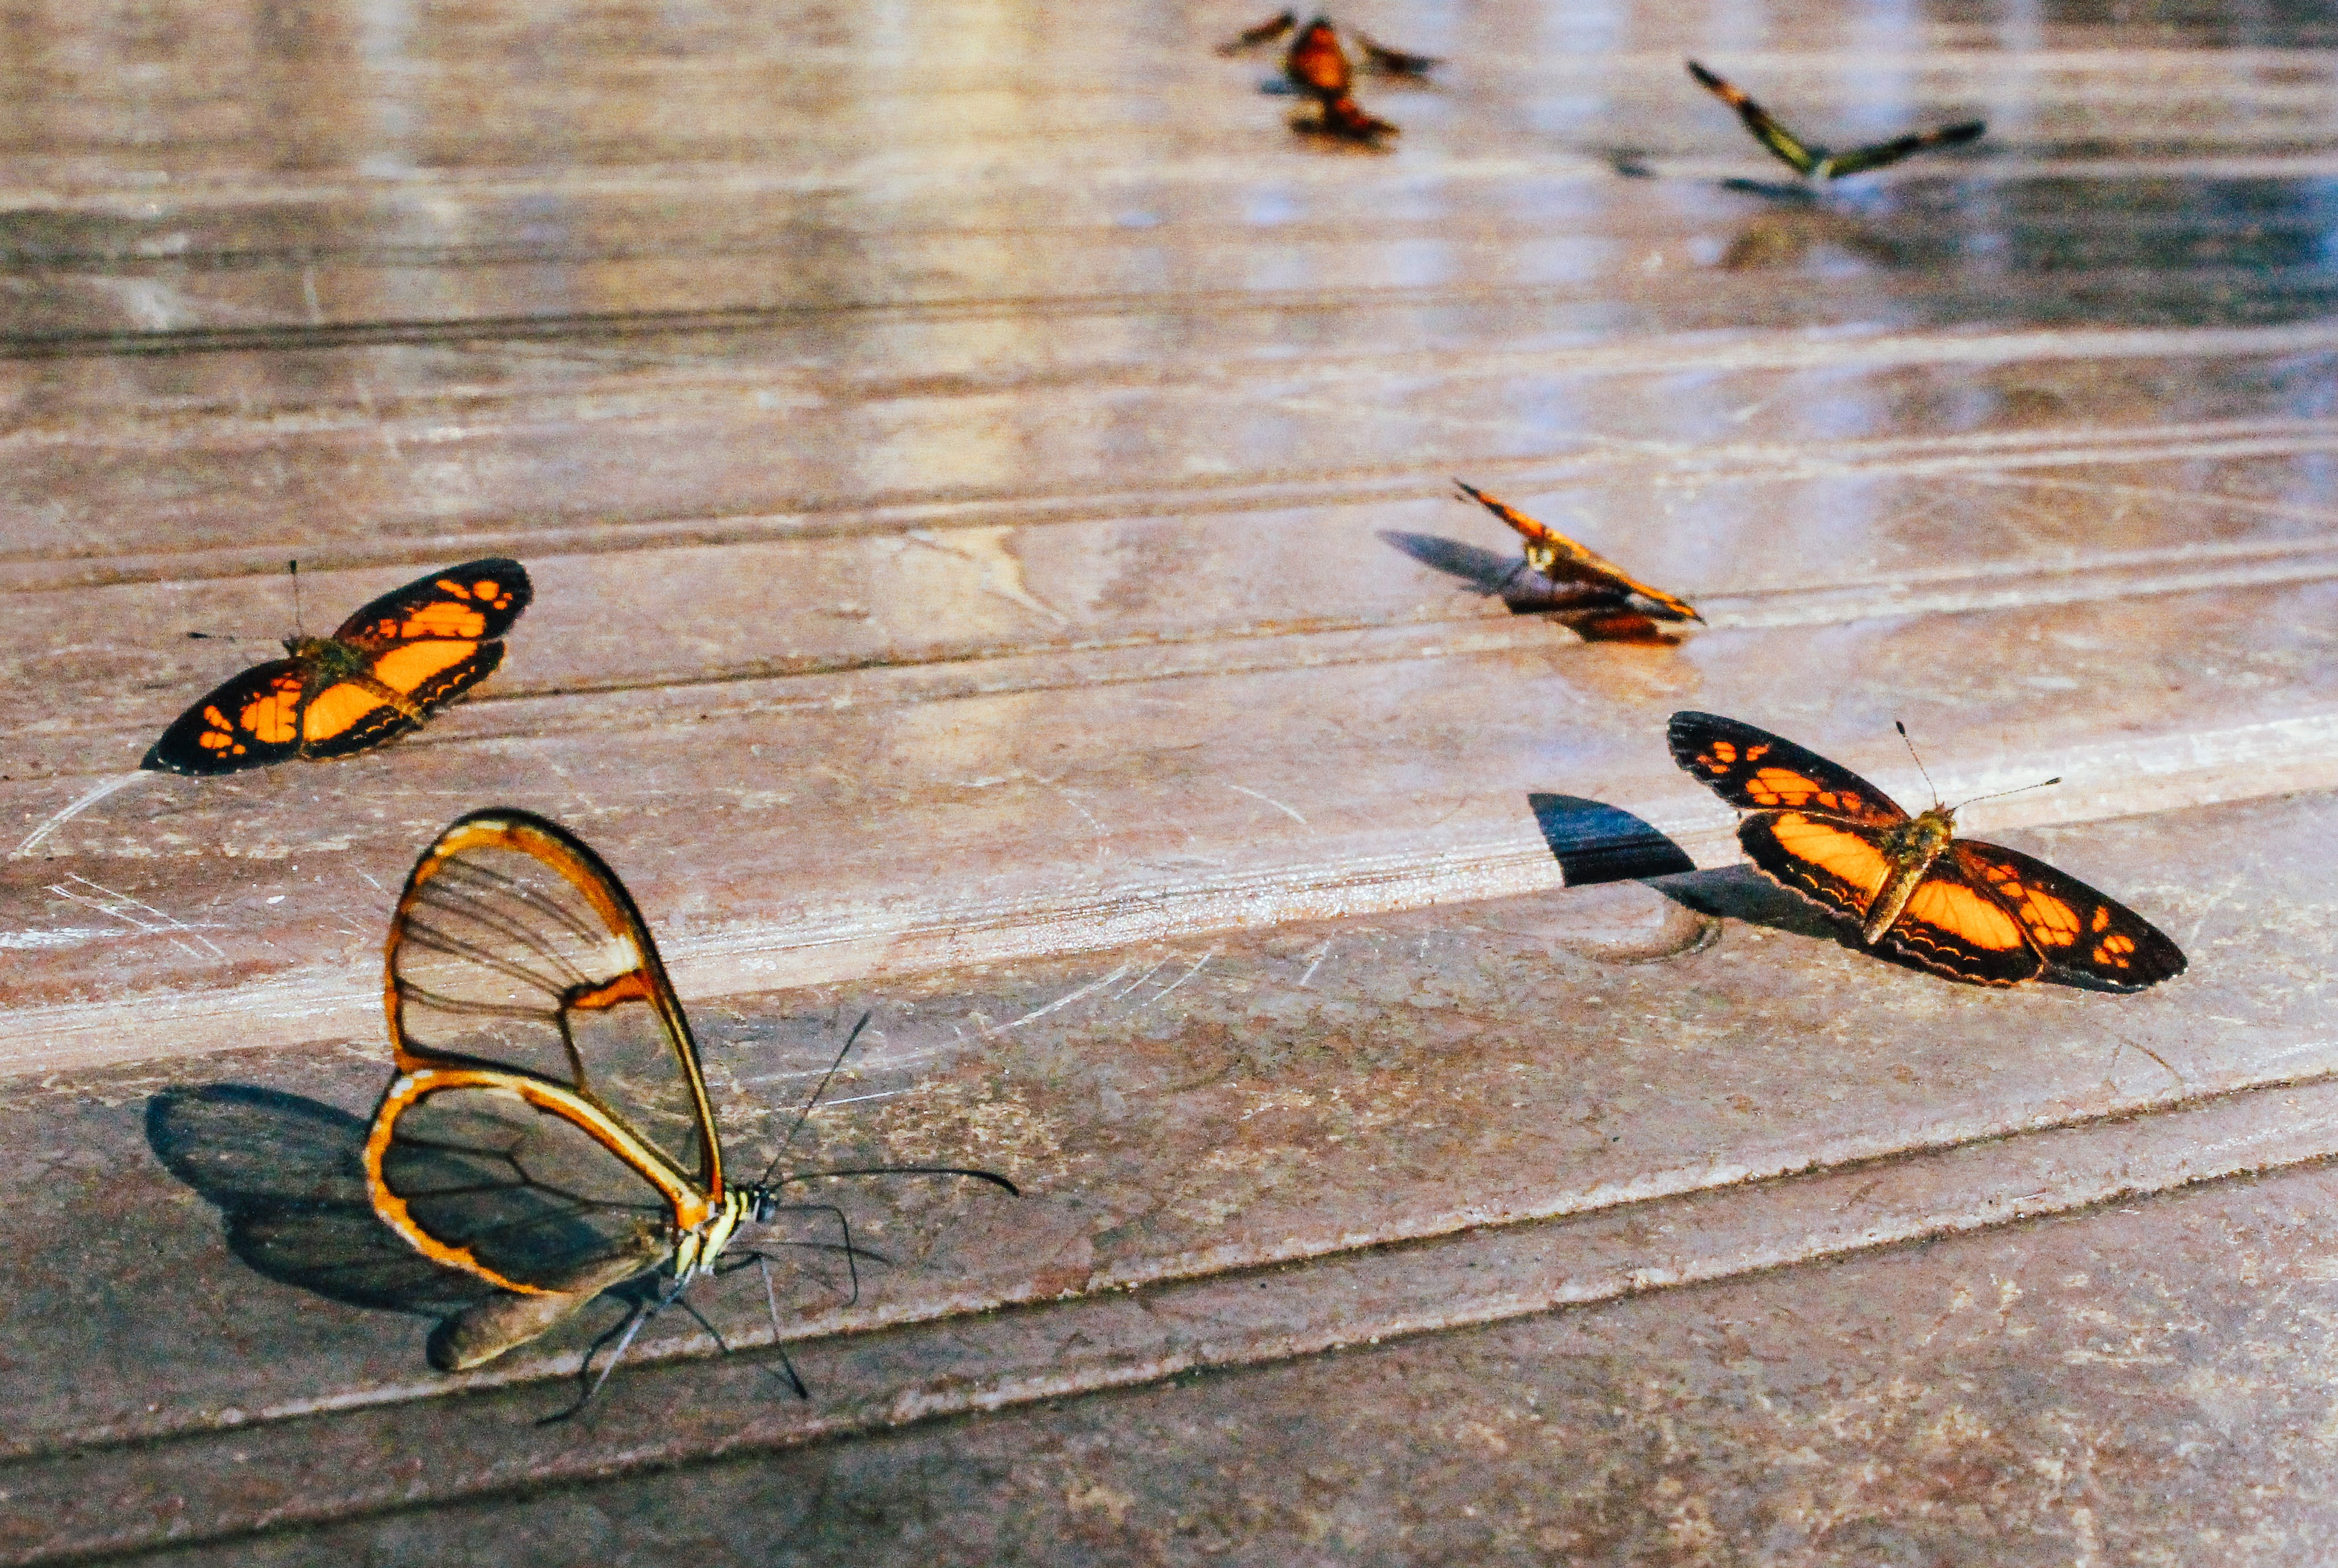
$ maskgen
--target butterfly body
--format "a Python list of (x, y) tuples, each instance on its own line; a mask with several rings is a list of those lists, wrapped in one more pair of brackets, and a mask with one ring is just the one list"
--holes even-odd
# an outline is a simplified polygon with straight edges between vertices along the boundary
[(373, 749), (411, 730), (498, 669), (505, 650), (501, 639), (532, 599), (532, 584), (518, 562), (494, 557), (464, 564), (418, 580), (362, 607), (329, 637), (285, 638), (286, 658), (253, 667), (224, 682), (182, 714), (150, 749), (141, 765), (145, 769), (194, 775), (218, 775), (295, 759), (325, 760)]
[(1779, 736), (1722, 716), (1685, 711), (1673, 715), (1668, 736), (1675, 762), (1742, 811), (1738, 838), (1754, 866), (1771, 879), (1858, 929), (1862, 943), (1970, 984), (2009, 985), (2047, 975), (2094, 988), (2135, 992), (2184, 972), (2187, 962), (2177, 946), (2140, 916), (2054, 867), (2004, 847), (1956, 837), (1953, 808), (1938, 805), (1912, 816), (1856, 774)]
[(1293, 86), (1328, 104), (1349, 94), (1352, 82), (1351, 65), (1333, 27), (1326, 17), (1319, 15), (1302, 31), (1286, 54), (1283, 71)]

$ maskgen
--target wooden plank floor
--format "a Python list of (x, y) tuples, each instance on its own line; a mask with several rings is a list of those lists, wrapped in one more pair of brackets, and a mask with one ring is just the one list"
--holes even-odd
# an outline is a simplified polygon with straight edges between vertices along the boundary
[[(200, 5), (17, 12), (0, 71), (0, 1563), (182, 1550), (190, 1562), (927, 1561), (2298, 1562), (2325, 1551), (2333, 1269), (2318, 1204), (2338, 1142), (2330, 873), (2338, 799), (2337, 29), (2316, 6), (2046, 7), (1441, 4), (1341, 17), (1452, 61), (1429, 84), (1363, 83), (1404, 134), (1382, 154), (1294, 135), (1257, 59), (1211, 53), (1252, 16), (1233, 7)], [(541, 1430), (590, 1331), (564, 1331), (466, 1378), (427, 1370), (423, 1335), (458, 1294), (375, 1226), (349, 1165), (386, 1076), (378, 953), (395, 888), (439, 826), (495, 803), (545, 811), (594, 841), (634, 888), (704, 1037), (726, 1139), (767, 1152), (862, 1008), (866, 1047), (795, 1151), (807, 1161), (978, 1161), (1027, 1195), (873, 1186), (846, 1201), (887, 1268), (791, 1279), (782, 1316), (810, 1398), (777, 1397), (761, 1301), (704, 1293), (734, 1353), (662, 1321), (584, 1419)], [(2140, 996), (1963, 988), (1858, 954), (1740, 865), (1728, 810), (1670, 763), (1663, 728), (1684, 707), (1776, 728), (1922, 801), (1900, 719), (1950, 800), (2062, 777), (1961, 817), (2117, 893), (2185, 946), (2191, 973)], [(488, 553), (524, 558), (537, 592), (496, 679), (417, 738), (368, 757), (210, 780), (127, 775), (161, 727), (214, 681), (291, 623), (290, 556), (310, 631), (424, 569)], [(1491, 488), (1705, 608), (1676, 648), (1596, 643), (1502, 597), (1517, 541), (1451, 490), (1454, 475)], [(1830, 141), (1985, 114), (1980, 143), (1805, 194), (1680, 69), (1694, 53)], [(1697, 870), (1600, 883), (1621, 810), (1672, 840)]]

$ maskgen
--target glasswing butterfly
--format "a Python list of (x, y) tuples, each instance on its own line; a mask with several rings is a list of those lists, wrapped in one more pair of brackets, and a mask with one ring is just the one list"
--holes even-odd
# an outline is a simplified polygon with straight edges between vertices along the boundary
[(532, 599), (532, 584), (520, 563), (486, 557), (431, 573), (364, 605), (328, 638), (290, 637), (283, 642), (288, 657), (253, 667), (221, 685), (181, 715), (145, 754), (141, 769), (190, 775), (220, 775), (298, 758), (321, 760), (374, 749), (418, 727), (437, 710), (484, 681), (502, 662), (504, 636)]
[[(507, 1292), (445, 1319), (428, 1341), (430, 1363), (444, 1372), (472, 1368), (546, 1332), (613, 1287), (653, 1273), (655, 1287), (586, 1352), (575, 1411), (591, 1398), (648, 1318), (676, 1303), (697, 1279), (752, 1264), (761, 1269), (776, 1339), (779, 1320), (766, 1258), (752, 1250), (724, 1256), (741, 1228), (790, 1212), (825, 1212), (837, 1219), (848, 1264), (856, 1254), (840, 1210), (781, 1200), (784, 1189), (810, 1180), (885, 1174), (964, 1176), (1017, 1191), (1003, 1176), (968, 1168), (916, 1166), (820, 1171), (773, 1179), (787, 1142), (752, 1184), (730, 1182), (694, 1040), (643, 917), (618, 877), (589, 847), (555, 823), (517, 809), (487, 809), (452, 822), (418, 860), (397, 906), (387, 944), (385, 997), (397, 1069), (372, 1122), (364, 1158), (368, 1190), (378, 1216), (426, 1257), (470, 1273)], [(614, 1338), (618, 1345), (598, 1377), (586, 1384), (594, 1355)]]
[(2185, 971), (2187, 960), (2172, 941), (2140, 916), (2070, 876), (2015, 850), (1953, 836), (1955, 808), (1937, 804), (1913, 818), (1858, 775), (1778, 736), (1726, 717), (1681, 710), (1669, 720), (1669, 744), (1675, 762), (1743, 812), (1738, 838), (1755, 867), (1771, 879), (1837, 917), (1858, 924), (1862, 941), (1959, 980), (2006, 986), (2048, 974), (2086, 986), (2137, 992)]
[(1838, 153), (1800, 141), (1743, 91), (1695, 62), (1688, 60), (1685, 66), (1695, 80), (1734, 110), (1752, 134), (1774, 155), (1809, 179), (1829, 180), (1882, 167), (1930, 148), (1960, 145), (1979, 139), (1986, 131), (1985, 121), (1964, 122), (1930, 131), (1912, 133)]
[(1654, 632), (1653, 621), (1704, 622), (1699, 611), (1684, 600), (1632, 578), (1609, 561), (1495, 497), (1457, 478), (1455, 482), (1463, 495), (1485, 507), (1519, 534), (1525, 541), (1525, 564), (1561, 590), (1575, 590), (1568, 602), (1586, 610), (1607, 610)]

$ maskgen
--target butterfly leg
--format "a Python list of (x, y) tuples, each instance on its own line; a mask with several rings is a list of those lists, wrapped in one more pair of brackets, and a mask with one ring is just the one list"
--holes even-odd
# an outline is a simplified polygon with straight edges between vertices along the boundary
[(676, 1303), (713, 1338), (721, 1354), (730, 1355), (732, 1348), (718, 1328), (685, 1297), (677, 1297)]
[(761, 1252), (751, 1254), (763, 1282), (773, 1338), (773, 1347), (779, 1356), (785, 1380), (799, 1397), (809, 1400), (808, 1388), (781, 1341), (781, 1330), (776, 1305), (776, 1295), (767, 1258)]
[[(540, 1426), (564, 1422), (580, 1413), (597, 1394), (643, 1326), (680, 1298), (683, 1284), (678, 1280), (653, 1302), (634, 1304), (624, 1319), (600, 1337), (588, 1348), (577, 1374), (582, 1390), (573, 1405), (535, 1423)], [(591, 1375), (592, 1357), (614, 1338), (618, 1343), (596, 1377)]]

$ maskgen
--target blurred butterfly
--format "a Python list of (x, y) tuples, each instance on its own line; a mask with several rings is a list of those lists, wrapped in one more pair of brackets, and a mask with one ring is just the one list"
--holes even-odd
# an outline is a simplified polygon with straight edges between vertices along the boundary
[(1754, 726), (1711, 714), (1682, 710), (1669, 721), (1669, 743), (1676, 763), (1743, 812), (1738, 838), (1755, 867), (1770, 878), (1859, 929), (1862, 941), (1954, 978), (1981, 985), (2009, 985), (2046, 974), (2097, 988), (2134, 993), (2184, 972), (2187, 960), (2173, 942), (2143, 917), (2065, 873), (2011, 849), (1953, 836), (1955, 808), (1937, 804), (1914, 818), (1852, 771)]
[(1399, 128), (1363, 111), (1351, 96), (1352, 67), (1329, 18), (1319, 15), (1301, 32), (1285, 57), (1285, 78), (1301, 93), (1316, 100), (1319, 109), (1317, 118), (1294, 120), (1296, 129), (1370, 143)]
[(1525, 539), (1525, 565), (1542, 575), (1559, 592), (1562, 609), (1593, 617), (1579, 628), (1587, 636), (1648, 638), (1656, 634), (1655, 621), (1704, 622), (1703, 615), (1685, 601), (1632, 578), (1615, 564), (1490, 495), (1456, 479), (1459, 490), (1512, 527)]
[[(506, 1292), (444, 1319), (427, 1343), (430, 1364), (445, 1372), (472, 1368), (548, 1331), (613, 1287), (648, 1275), (625, 1317), (586, 1351), (577, 1400), (555, 1420), (584, 1407), (649, 1318), (674, 1304), (698, 1317), (683, 1294), (698, 1279), (753, 1264), (761, 1271), (776, 1343), (779, 1318), (765, 1253), (728, 1250), (741, 1228), (792, 1212), (827, 1212), (840, 1224), (848, 1264), (856, 1254), (840, 1210), (781, 1200), (784, 1188), (815, 1179), (885, 1174), (964, 1176), (1017, 1191), (1004, 1177), (974, 1169), (917, 1166), (819, 1171), (774, 1179), (787, 1142), (754, 1183), (730, 1183), (692, 1031), (641, 915), (618, 877), (588, 846), (555, 823), (522, 811), (494, 808), (460, 817), (424, 853), (407, 881), (388, 936), (386, 995), (397, 1076), (376, 1112), (364, 1153), (367, 1184), (376, 1213), (416, 1250)], [(590, 1377), (593, 1357), (614, 1339), (616, 1347), (598, 1377)], [(781, 1350), (787, 1378), (800, 1395), (804, 1387)]]
[(1985, 121), (1963, 122), (1931, 131), (1913, 133), (1839, 153), (1830, 153), (1824, 148), (1805, 145), (1740, 89), (1691, 60), (1686, 68), (1694, 79), (1733, 108), (1751, 132), (1767, 149), (1803, 175), (1816, 180), (1833, 179), (1885, 166), (1930, 148), (1959, 145), (1977, 140), (1986, 132)]
[(502, 639), (532, 599), (532, 584), (516, 560), (489, 558), (467, 563), (417, 580), (363, 606), (329, 638), (287, 637), (287, 658), (255, 666), (225, 682), (180, 715), (141, 761), (143, 769), (196, 775), (223, 774), (299, 758), (324, 760), (384, 745), (422, 724), (434, 711), (477, 685), (497, 668), (505, 652)]
[(1230, 56), (1250, 48), (1278, 39), (1296, 26), (1296, 16), (1293, 11), (1286, 9), (1263, 22), (1245, 29), (1231, 39), (1218, 46), (1216, 51), (1220, 55)]

